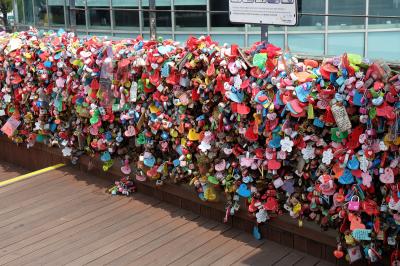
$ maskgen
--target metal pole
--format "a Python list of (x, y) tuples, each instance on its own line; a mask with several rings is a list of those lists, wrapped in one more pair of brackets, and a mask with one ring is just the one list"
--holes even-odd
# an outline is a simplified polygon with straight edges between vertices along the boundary
[(264, 24), (262, 24), (261, 27), (261, 41), (267, 41), (268, 43), (268, 25)]
[(155, 40), (156, 38), (156, 16), (155, 7), (156, 5), (155, 0), (149, 0), (149, 16), (150, 34), (150, 38), (151, 40)]
[(69, 24), (70, 26), (69, 19), (70, 21), (68, 14), (68, 10), (70, 9), (66, 9), (69, 8), (69, 4), (68, 7), (67, 8), (67, 3), (65, 2), (68, 0), (64, 0), (63, 2), (63, 6), (64, 20), (64, 24), (65, 30), (69, 30)]
[[(76, 15), (75, 4), (75, 0), (68, 0), (69, 2), (69, 9), (70, 7), (69, 14), (69, 23), (70, 31), (74, 32), (76, 35)], [(86, 13), (86, 8), (85, 11)]]
[(13, 10), (14, 22), (12, 26), (12, 30), (13, 32), (16, 31), (16, 27), (17, 21), (19, 24), (18, 10), (19, 12), (18, 8), (18, 4), (17, 6), (16, 0), (13, 0)]

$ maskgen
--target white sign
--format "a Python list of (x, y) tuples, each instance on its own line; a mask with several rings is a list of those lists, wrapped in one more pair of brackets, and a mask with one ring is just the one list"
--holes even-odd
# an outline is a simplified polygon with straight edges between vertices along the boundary
[(279, 25), (293, 26), (297, 24), (297, 0), (229, 0), (229, 17), (231, 22), (242, 23), (256, 24)]

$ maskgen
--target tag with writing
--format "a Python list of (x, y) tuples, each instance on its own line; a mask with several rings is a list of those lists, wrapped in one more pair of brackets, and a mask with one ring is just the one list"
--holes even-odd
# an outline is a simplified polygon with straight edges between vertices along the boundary
[(345, 107), (341, 105), (336, 104), (334, 105), (333, 105), (331, 109), (336, 123), (341, 132), (345, 132), (351, 129), (352, 127), (351, 122), (348, 115)]
[(14, 133), (18, 126), (20, 125), (21, 121), (18, 120), (13, 117), (10, 117), (7, 121), (3, 126), (1, 129), (1, 131), (7, 135), (9, 137), (11, 137)]

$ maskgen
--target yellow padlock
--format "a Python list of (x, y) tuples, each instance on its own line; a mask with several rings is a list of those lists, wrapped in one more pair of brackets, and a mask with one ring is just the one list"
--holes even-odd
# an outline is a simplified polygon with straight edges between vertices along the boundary
[(208, 186), (204, 192), (204, 198), (209, 201), (215, 201), (217, 197), (215, 192), (210, 185), (209, 188)]
[(196, 130), (192, 128), (191, 130), (190, 128), (188, 135), (188, 139), (191, 141), (198, 141), (200, 137), (200, 134), (195, 131)]
[(355, 240), (352, 236), (351, 234), (347, 234), (346, 236), (345, 234), (345, 240), (347, 245), (353, 245), (355, 244)]
[(302, 207), (300, 203), (297, 203), (293, 208), (293, 212), (296, 214), (300, 212)]

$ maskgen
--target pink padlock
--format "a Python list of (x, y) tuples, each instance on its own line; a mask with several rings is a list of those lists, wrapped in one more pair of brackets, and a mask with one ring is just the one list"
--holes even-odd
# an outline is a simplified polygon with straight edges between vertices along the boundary
[(360, 113), (363, 114), (367, 114), (368, 112), (367, 108), (363, 107), (360, 107), (359, 110)]
[[(359, 197), (356, 195), (354, 195), (349, 202), (349, 204), (348, 209), (352, 211), (358, 211), (360, 207)], [(357, 201), (352, 200), (356, 197), (357, 199)]]
[(376, 134), (376, 130), (374, 129), (367, 129), (366, 132), (369, 136), (375, 136)]

